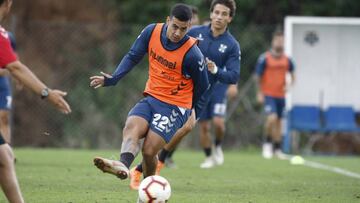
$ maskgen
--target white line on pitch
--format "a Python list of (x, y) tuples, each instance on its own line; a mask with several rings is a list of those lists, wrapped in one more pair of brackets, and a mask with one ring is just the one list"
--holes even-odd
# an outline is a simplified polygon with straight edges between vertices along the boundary
[(360, 174), (353, 172), (337, 167), (335, 167), (323, 164), (316, 162), (305, 160), (304, 165), (310, 167), (318, 169), (321, 169), (329, 171), (343, 175), (351, 177), (360, 179)]
[[(336, 173), (346, 176), (360, 179), (360, 174), (358, 173), (353, 172), (337, 167), (327, 165), (316, 162), (306, 160), (301, 157), (300, 157), (303, 161), (303, 163), (298, 163), (294, 165), (304, 165), (312, 168), (325, 170)], [(292, 158), (296, 157), (295, 156), (287, 155), (283, 158), (291, 162)]]

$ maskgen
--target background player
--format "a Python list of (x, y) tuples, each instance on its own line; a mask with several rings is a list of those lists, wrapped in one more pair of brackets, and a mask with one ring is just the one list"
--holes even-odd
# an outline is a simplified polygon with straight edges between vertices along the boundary
[[(28, 67), (21, 63), (17, 58), (11, 47), (11, 44), (8, 33), (5, 29), (0, 26), (0, 67), (8, 70), (11, 76), (18, 80), (31, 90), (54, 105), (58, 110), (66, 114), (71, 112), (70, 106), (67, 103), (63, 98), (66, 94), (65, 92), (50, 89), (43, 83), (30, 71)], [(15, 171), (14, 162), (14, 157), (12, 149), (5, 141), (2, 135), (0, 133), (0, 181), (1, 187), (10, 203), (19, 203), (24, 202), (18, 183)], [(10, 12), (12, 1), (10, 0), (0, 0), (0, 21), (4, 19), (6, 15)]]
[(271, 46), (271, 49), (260, 56), (256, 66), (256, 78), (258, 85), (257, 99), (259, 103), (264, 104), (264, 109), (267, 115), (264, 128), (265, 134), (265, 140), (262, 153), (263, 157), (268, 159), (273, 157), (273, 151), (277, 157), (281, 159), (285, 158), (285, 156), (281, 150), (281, 143), (282, 139), (281, 132), (282, 127), (281, 120), (285, 105), (286, 77), (287, 73), (289, 72), (291, 76), (291, 81), (294, 82), (294, 64), (290, 58), (284, 54), (284, 37), (282, 32), (276, 31), (273, 35)]
[[(238, 42), (231, 34), (228, 29), (229, 22), (231, 22), (236, 10), (236, 3), (232, 0), (214, 0), (211, 5), (210, 14), (211, 24), (208, 26), (204, 26), (194, 27), (188, 34), (195, 37), (199, 40), (199, 46), (203, 54), (209, 61), (213, 61), (216, 68), (209, 76), (209, 81), (220, 81), (214, 84), (214, 88), (207, 105), (204, 109), (200, 116), (199, 125), (200, 123), (200, 142), (205, 152), (206, 158), (200, 166), (202, 168), (211, 168), (217, 164), (219, 165), (223, 164), (224, 160), (221, 144), (225, 133), (225, 119), (224, 119), (226, 111), (228, 84), (233, 84), (237, 82), (240, 72), (240, 47)], [(215, 149), (212, 155), (212, 144), (210, 134), (210, 120), (213, 123), (215, 132)], [(230, 89), (230, 94), (234, 95), (234, 89)]]
[[(159, 155), (159, 161), (160, 163), (159, 170), (162, 168), (161, 163), (164, 162), (164, 155), (165, 157), (165, 165), (169, 166), (170, 167), (175, 167), (173, 160), (171, 158), (174, 152), (174, 150), (169, 151), (168, 153), (166, 149), (161, 151), (163, 152)], [(226, 85), (224, 86), (228, 86), (227, 90), (223, 90), (228, 92), (226, 92), (226, 97), (230, 98), (228, 99), (233, 99), (236, 95), (238, 90), (237, 89), (237, 85), (235, 84), (229, 84), (231, 85)], [(233, 13), (235, 13), (236, 6), (235, 3), (231, 6), (232, 2), (226, 1), (215, 1), (214, 0), (213, 5), (218, 3), (228, 7), (230, 10), (234, 9)], [(206, 56), (205, 52), (206, 53), (208, 53), (207, 46), (199, 46), (201, 50), (204, 54)], [(222, 151), (220, 145), (221, 141), (220, 144), (218, 141), (218, 145), (217, 150), (221, 157)], [(211, 40), (208, 40), (205, 42), (210, 44), (218, 39), (214, 40), (213, 39), (213, 38), (207, 38)], [(195, 12), (197, 15), (197, 10), (194, 9), (196, 7), (193, 7), (193, 15)], [(212, 95), (214, 96), (211, 96), (212, 99), (216, 98), (216, 96)], [(213, 157), (210, 156), (209, 160), (213, 160)], [(198, 17), (196, 17), (193, 21), (197, 20), (198, 22)], [(219, 160), (220, 159), (219, 163), (222, 163), (221, 158), (220, 156)], [(218, 89), (218, 85), (214, 85), (216, 86), (215, 90)], [(211, 24), (211, 20), (209, 24), (205, 24), (206, 26)], [(191, 35), (192, 33), (192, 29), (189, 33)], [(223, 134), (222, 132), (222, 137), (219, 139), (222, 140)], [(227, 81), (223, 83), (229, 83), (229, 81)], [(188, 127), (193, 128), (194, 125), (191, 126)], [(207, 34), (205, 31), (203, 34)], [(215, 163), (215, 160), (211, 162)], [(209, 138), (203, 138), (206, 139), (211, 139)], [(212, 111), (208, 109), (207, 111)], [(199, 37), (197, 36), (192, 36), (195, 37)], [(211, 54), (215, 54), (217, 53), (213, 53)], [(219, 63), (219, 61), (216, 62)], [(226, 31), (221, 31), (224, 32)], [(219, 54), (222, 55), (224, 54)]]
[[(10, 121), (12, 105), (12, 100), (11, 81), (9, 77), (9, 72), (5, 69), (0, 69), (0, 131), (4, 138), (6, 143), (10, 144), (11, 142), (11, 123)], [(11, 46), (14, 51), (16, 50), (16, 43), (14, 35), (12, 33), (8, 32), (10, 41), (11, 42)], [(20, 84), (16, 84), (17, 88), (22, 86)]]
[(126, 179), (129, 175), (129, 168), (140, 149), (139, 139), (145, 138), (142, 148), (144, 175), (145, 177), (155, 174), (157, 159), (157, 154), (164, 145), (170, 141), (177, 129), (181, 127), (189, 117), (192, 108), (198, 101), (209, 86), (205, 62), (204, 58), (196, 44), (196, 40), (186, 35), (191, 25), (191, 21), (192, 13), (190, 7), (184, 4), (177, 4), (172, 8), (170, 16), (167, 19), (166, 24), (152, 24), (147, 26), (136, 40), (130, 50), (112, 75), (103, 73), (99, 76), (91, 76), (90, 86), (96, 88), (103, 86), (114, 85), (139, 62), (146, 53), (148, 53), (149, 61), (149, 76), (144, 93), (146, 97), (137, 103), (129, 113), (123, 132), (123, 138), (120, 159), (120, 161), (110, 160), (99, 157), (94, 158), (95, 165), (102, 171), (115, 175), (121, 179)]

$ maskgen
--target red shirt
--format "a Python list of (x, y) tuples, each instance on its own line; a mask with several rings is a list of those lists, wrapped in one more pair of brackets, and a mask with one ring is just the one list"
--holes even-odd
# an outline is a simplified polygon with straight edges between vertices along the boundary
[(10, 63), (11, 63), (17, 60), (17, 57), (13, 50), (11, 46), (11, 42), (10, 41), (9, 36), (6, 30), (0, 26), (0, 67), (3, 68)]

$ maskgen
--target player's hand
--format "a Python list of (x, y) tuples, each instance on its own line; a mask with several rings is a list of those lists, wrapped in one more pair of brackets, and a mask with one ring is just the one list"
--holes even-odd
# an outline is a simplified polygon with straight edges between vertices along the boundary
[(258, 92), (257, 95), (257, 102), (261, 104), (265, 103), (264, 102), (264, 95), (260, 92)]
[(101, 76), (91, 76), (90, 79), (90, 87), (94, 87), (92, 88), (96, 89), (103, 86), (104, 84), (105, 77), (108, 78), (112, 78), (112, 76), (106, 73), (102, 72), (100, 72)]
[(58, 90), (53, 90), (49, 89), (49, 94), (47, 98), (46, 99), (52, 104), (61, 112), (65, 114), (67, 114), (71, 113), (71, 109), (69, 105), (65, 100), (63, 97), (65, 97), (67, 94), (67, 92), (65, 92)]
[(227, 90), (227, 97), (230, 99), (234, 99), (238, 93), (238, 89), (236, 84), (232, 84), (231, 86), (230, 84)]
[(216, 74), (218, 70), (218, 68), (215, 63), (206, 57), (206, 62), (208, 67), (208, 71), (212, 73), (212, 74)]

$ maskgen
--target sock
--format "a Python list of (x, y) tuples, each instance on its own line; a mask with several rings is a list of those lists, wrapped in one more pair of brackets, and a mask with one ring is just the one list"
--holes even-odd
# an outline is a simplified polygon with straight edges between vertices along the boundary
[(170, 152), (168, 150), (164, 149), (162, 149), (159, 156), (159, 161), (163, 163), (165, 162), (165, 160)]
[(265, 142), (268, 143), (272, 143), (272, 137), (270, 135), (266, 135), (265, 138)]
[(167, 158), (171, 158), (176, 149), (172, 150), (171, 150), (167, 156)]
[(211, 148), (204, 148), (204, 150), (206, 157), (210, 157), (211, 155)]
[(275, 150), (279, 150), (281, 147), (281, 143), (279, 142), (274, 142), (274, 148)]
[(142, 163), (141, 163), (137, 165), (135, 170), (136, 170), (142, 173), (143, 172)]
[(130, 168), (130, 166), (134, 160), (135, 158), (135, 157), (132, 153), (128, 152), (124, 152), (126, 153), (121, 153), (120, 157), (120, 161), (126, 166), (128, 167), (126, 168)]
[(221, 139), (216, 139), (215, 142), (215, 146), (217, 147), (221, 145), (222, 141)]

